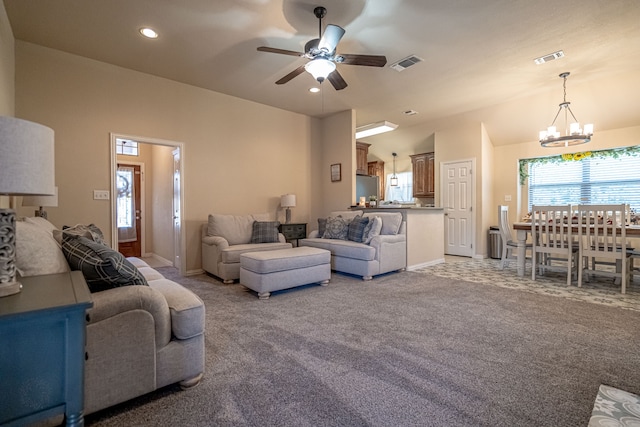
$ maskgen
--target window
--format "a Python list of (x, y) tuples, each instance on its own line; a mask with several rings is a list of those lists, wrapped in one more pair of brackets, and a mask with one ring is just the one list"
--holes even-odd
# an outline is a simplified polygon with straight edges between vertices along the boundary
[(387, 174), (386, 178), (385, 199), (388, 201), (409, 202), (413, 202), (413, 194), (412, 185), (413, 181), (411, 172), (396, 173), (398, 180), (398, 186), (391, 186), (390, 181), (392, 174)]
[(135, 141), (116, 138), (116, 154), (135, 156), (139, 156), (138, 149), (138, 143)]
[(532, 205), (591, 204), (628, 204), (636, 211), (640, 211), (640, 146), (616, 150), (607, 150), (565, 155), (542, 159), (528, 159), (528, 206), (530, 212)]

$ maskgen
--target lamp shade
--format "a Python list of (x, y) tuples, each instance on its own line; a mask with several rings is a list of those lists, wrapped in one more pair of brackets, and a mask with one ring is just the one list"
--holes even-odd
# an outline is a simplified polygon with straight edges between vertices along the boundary
[(54, 131), (50, 128), (33, 122), (6, 116), (0, 116), (0, 194), (9, 195), (55, 195), (54, 149)]
[(55, 190), (55, 194), (51, 196), (24, 196), (22, 200), (22, 206), (53, 207), (58, 207), (58, 188), (56, 185)]
[(281, 201), (280, 203), (282, 207), (295, 207), (296, 205), (296, 196), (293, 194), (286, 194), (281, 196)]

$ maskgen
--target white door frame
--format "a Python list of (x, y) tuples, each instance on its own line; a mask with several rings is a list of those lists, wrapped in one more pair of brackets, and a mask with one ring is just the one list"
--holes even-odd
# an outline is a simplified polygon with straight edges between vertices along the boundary
[(116, 174), (117, 168), (116, 139), (127, 139), (136, 141), (140, 143), (173, 147), (179, 149), (181, 154), (180, 159), (181, 178), (179, 189), (180, 211), (182, 217), (180, 231), (180, 256), (179, 273), (184, 276), (186, 272), (186, 237), (184, 231), (185, 206), (184, 203), (184, 176), (185, 172), (184, 161), (184, 143), (181, 142), (138, 136), (114, 133), (110, 133), (110, 149), (111, 171), (110, 181), (111, 201), (111, 216), (110, 220), (112, 248), (117, 250), (118, 246), (118, 239), (116, 223), (116, 198), (113, 196), (117, 188)]
[[(442, 206), (444, 210), (444, 215), (447, 215), (447, 206), (445, 206), (447, 191), (445, 171), (446, 171), (446, 166), (458, 163), (469, 162), (471, 163), (471, 190), (470, 188), (471, 198), (470, 204), (471, 210), (471, 230), (468, 232), (472, 235), (467, 236), (472, 245), (470, 256), (475, 258), (477, 254), (476, 229), (476, 218), (477, 214), (476, 199), (476, 158), (467, 158), (465, 159), (460, 159), (440, 162), (440, 206)], [(444, 244), (446, 253), (446, 244), (448, 237), (448, 232), (445, 218), (445, 226), (444, 232), (445, 240)]]

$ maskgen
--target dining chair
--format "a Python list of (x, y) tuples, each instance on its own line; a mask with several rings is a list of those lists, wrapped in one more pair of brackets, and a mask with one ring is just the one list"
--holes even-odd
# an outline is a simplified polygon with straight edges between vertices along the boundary
[[(507, 266), (510, 259), (516, 259), (517, 242), (513, 238), (509, 221), (509, 215), (508, 206), (504, 205), (498, 205), (498, 220), (500, 233), (502, 241), (502, 251), (500, 265), (499, 269), (503, 270)], [(531, 244), (527, 244), (526, 247), (527, 250), (531, 249)]]
[[(578, 224), (580, 244), (580, 249), (578, 275), (578, 286), (581, 287), (583, 277), (589, 280), (591, 276), (599, 276), (610, 277), (620, 281), (622, 294), (626, 293), (626, 288), (629, 284), (630, 272), (630, 261), (631, 255), (627, 249), (625, 221), (626, 215), (626, 207), (623, 203), (616, 205), (578, 205)], [(598, 268), (598, 266), (610, 266), (603, 268)], [(588, 265), (591, 258), (591, 266)]]
[[(572, 215), (571, 205), (553, 206), (537, 206), (533, 205), (532, 212), (531, 233), (533, 242), (532, 257), (533, 266), (532, 271), (532, 280), (536, 280), (536, 269), (541, 276), (548, 270), (553, 271), (567, 272), (567, 285), (570, 286), (573, 278), (577, 272), (578, 264), (577, 256), (579, 251), (578, 245), (575, 241), (570, 224)], [(565, 265), (556, 265), (560, 261)]]

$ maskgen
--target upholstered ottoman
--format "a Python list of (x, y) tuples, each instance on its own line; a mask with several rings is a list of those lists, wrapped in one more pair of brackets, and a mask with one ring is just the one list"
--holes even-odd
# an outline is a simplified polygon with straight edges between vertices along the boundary
[(248, 288), (257, 292), (260, 299), (268, 299), (271, 292), (313, 283), (319, 283), (323, 286), (328, 285), (331, 275), (330, 259), (331, 255), (329, 251), (322, 249), (310, 247), (300, 247), (295, 248), (267, 251), (262, 251), (245, 253), (240, 256), (240, 283)]

